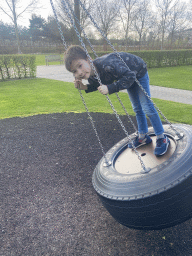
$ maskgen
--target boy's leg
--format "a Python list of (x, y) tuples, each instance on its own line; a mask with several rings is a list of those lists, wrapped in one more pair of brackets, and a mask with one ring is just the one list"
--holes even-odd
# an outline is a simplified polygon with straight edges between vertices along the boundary
[(146, 134), (148, 132), (148, 128), (146, 116), (142, 108), (139, 97), (139, 87), (137, 83), (135, 82), (132, 87), (127, 90), (128, 92), (129, 97), (132, 105), (132, 107), (136, 115), (136, 117), (138, 129), (139, 134)]
[[(165, 154), (167, 150), (170, 143), (169, 139), (164, 134), (164, 129), (158, 113), (150, 99), (148, 99), (146, 95), (144, 93), (140, 87), (139, 92), (139, 97), (144, 113), (148, 116), (153, 127), (156, 135), (157, 137), (156, 147), (154, 153), (157, 157), (158, 156)], [(143, 87), (149, 96), (151, 96), (150, 91), (149, 84), (149, 80), (148, 73), (146, 73), (146, 75), (140, 79), (139, 80), (140, 83)]]
[[(132, 104), (133, 109), (136, 114), (136, 118), (138, 127), (138, 132), (139, 134), (135, 139), (133, 143), (136, 148), (143, 145), (148, 144), (152, 142), (151, 138), (147, 135), (145, 134), (148, 132), (148, 128), (146, 116), (144, 112), (140, 103), (139, 94), (139, 87), (137, 83), (135, 83), (132, 87), (127, 90)], [(128, 146), (129, 148), (133, 148), (132, 143), (129, 143)]]
[[(153, 127), (156, 135), (161, 137), (164, 132), (164, 129), (158, 113), (153, 104), (147, 97), (144, 93), (140, 87), (139, 86), (138, 95), (141, 106), (145, 114), (148, 116)], [(146, 73), (146, 75), (140, 79), (139, 80), (140, 83), (150, 97), (151, 97), (148, 73)]]

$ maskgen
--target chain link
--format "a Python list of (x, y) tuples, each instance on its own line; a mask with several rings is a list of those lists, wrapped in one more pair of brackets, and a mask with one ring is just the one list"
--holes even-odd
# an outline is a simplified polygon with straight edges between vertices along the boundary
[(126, 114), (133, 127), (134, 128), (136, 133), (138, 133), (137, 129), (132, 120), (130, 116), (124, 106), (120, 98), (119, 99), (119, 95), (116, 93), (115, 92), (117, 99), (118, 99)]
[[(70, 12), (69, 14), (69, 10), (66, 5), (66, 1), (62, 0), (62, 3), (69, 17), (77, 35), (81, 44), (84, 49), (89, 60), (92, 68), (100, 85), (102, 85), (102, 83), (99, 76), (97, 71), (90, 56), (84, 43), (80, 35), (73, 19), (72, 18)], [(131, 141), (133, 148), (140, 161), (142, 167), (145, 173), (147, 170), (138, 152), (133, 143), (133, 142), (130, 137), (120, 118), (111, 101), (107, 95), (105, 95), (105, 96), (111, 107), (116, 116), (116, 117), (122, 128), (128, 138), (129, 141)], [(99, 143), (101, 148), (103, 153), (106, 161), (106, 156), (104, 152), (103, 147), (101, 143), (100, 138), (99, 141)], [(97, 132), (95, 126), (93, 126), (95, 133), (96, 131), (96, 136), (99, 138), (98, 133)], [(85, 103), (85, 101), (83, 101), (86, 107), (87, 112), (88, 110), (89, 116), (90, 114), (87, 107)], [(82, 94), (81, 93), (81, 98), (83, 98)]]
[[(81, 6), (86, 13), (89, 17), (93, 23), (95, 27), (96, 27), (103, 37), (113, 50), (120, 59), (126, 66), (128, 69), (129, 70), (130, 70), (126, 63), (124, 61), (121, 57), (117, 51), (108, 39), (107, 37), (100, 28), (94, 20), (93, 18), (87, 10), (84, 5), (81, 1), (82, 0), (78, 0)], [(181, 134), (173, 127), (171, 122), (170, 122), (156, 105), (148, 94), (137, 79), (135, 81), (137, 82), (139, 86), (147, 97), (154, 105), (154, 106), (157, 110), (162, 116), (167, 123), (168, 123), (170, 127), (176, 134), (179, 138), (181, 138), (184, 136)]]
[[(62, 0), (62, 4), (74, 28), (80, 42), (85, 51), (88, 58), (90, 62), (92, 68), (100, 85), (102, 84), (100, 78), (98, 74), (91, 58), (81, 37), (73, 19), (70, 13), (69, 12), (69, 7), (66, 6), (66, 1)], [(140, 161), (142, 167), (145, 173), (147, 170), (144, 164), (129, 135), (120, 118), (111, 101), (107, 95), (105, 95), (105, 96), (117, 118), (117, 119), (126, 135), (127, 136), (129, 141), (131, 141), (133, 148)], [(106, 158), (106, 155), (103, 148), (102, 144), (95, 126), (92, 118), (86, 104), (83, 96), (80, 90), (79, 91), (80, 95), (84, 105), (89, 117), (93, 128), (95, 132), (97, 138), (104, 157), (107, 164), (109, 166), (110, 164)], [(50, 0), (51, 2), (52, 8), (54, 12), (54, 14), (56, 18), (57, 24), (60, 26), (58, 21), (57, 16), (52, 0)], [(64, 41), (65, 43), (64, 37), (60, 28), (59, 31), (62, 36), (63, 43)], [(70, 5), (67, 2), (68, 6)], [(66, 46), (66, 43), (63, 45)]]
[[(84, 35), (84, 36), (88, 43), (95, 56), (95, 57), (99, 57), (98, 56), (93, 47), (85, 32), (84, 31), (84, 30), (81, 25), (72, 8), (70, 4), (69, 3), (68, 1), (67, 4), (70, 10), (79, 26)], [(136, 133), (137, 131), (137, 129), (132, 120), (130, 116), (126, 110), (124, 105), (119, 96), (116, 92), (115, 94), (116, 96), (125, 112), (133, 127)], [(119, 58), (121, 58), (120, 56), (119, 54)], [(124, 63), (123, 59), (122, 60)]]
[(104, 157), (105, 159), (105, 163), (108, 163), (108, 160), (107, 160), (105, 152), (99, 136), (95, 126), (94, 123), (92, 116), (91, 116), (86, 104), (86, 103), (83, 96), (81, 91), (79, 90), (80, 95), (83, 103), (88, 115), (92, 125), (94, 131), (99, 143), (101, 149)]
[(54, 1), (50, 0), (51, 5), (53, 10), (54, 16), (58, 27), (61, 38), (64, 46), (65, 50), (67, 50), (67, 46), (63, 33), (60, 25), (58, 20), (55, 8), (53, 4), (53, 2)]

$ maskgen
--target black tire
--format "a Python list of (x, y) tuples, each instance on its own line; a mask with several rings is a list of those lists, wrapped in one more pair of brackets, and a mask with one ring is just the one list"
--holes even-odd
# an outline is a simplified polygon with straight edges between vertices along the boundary
[[(103, 157), (95, 168), (92, 179), (93, 185), (103, 204), (112, 216), (120, 223), (130, 228), (139, 229), (151, 230), (167, 228), (181, 223), (192, 217), (192, 126), (178, 124), (172, 126), (185, 136), (182, 139), (176, 140), (174, 131), (167, 125), (164, 126), (165, 132), (169, 137), (173, 139), (176, 144), (176, 149), (170, 158), (162, 164), (156, 166), (147, 173), (138, 173), (134, 175), (124, 174), (117, 172), (114, 166), (116, 160), (118, 156), (127, 146), (128, 139), (126, 138), (118, 143), (106, 153), (106, 158), (113, 163), (109, 167), (104, 166), (105, 159)], [(150, 136), (154, 133), (151, 127), (148, 132)]]

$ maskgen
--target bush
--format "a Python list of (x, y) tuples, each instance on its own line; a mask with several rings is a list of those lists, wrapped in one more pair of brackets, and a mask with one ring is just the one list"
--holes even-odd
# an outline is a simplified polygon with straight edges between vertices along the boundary
[[(192, 65), (192, 50), (177, 50), (173, 51), (139, 51), (129, 52), (140, 57), (147, 63), (148, 68), (153, 68), (158, 67), (156, 68), (162, 67), (166, 67), (186, 65)], [(100, 52), (98, 53), (98, 57), (110, 52)], [(94, 58), (94, 54), (92, 53), (91, 52), (91, 57)]]
[(36, 66), (35, 62), (36, 58), (35, 56), (23, 55), (1, 55), (0, 58), (0, 81), (5, 81), (3, 80), (17, 78), (19, 79), (24, 78), (35, 77), (36, 75)]

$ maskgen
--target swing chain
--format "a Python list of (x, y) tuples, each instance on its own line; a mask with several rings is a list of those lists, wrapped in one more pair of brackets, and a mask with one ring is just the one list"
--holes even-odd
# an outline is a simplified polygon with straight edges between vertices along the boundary
[(157, 110), (162, 116), (167, 123), (168, 123), (171, 128), (175, 133), (178, 137), (179, 139), (183, 138), (183, 134), (180, 134), (172, 125), (172, 124), (165, 116), (161, 111), (156, 105), (152, 99), (145, 90), (136, 78), (136, 81), (144, 93), (147, 98), (151, 101)]
[(81, 97), (83, 103), (88, 115), (94, 131), (99, 143), (101, 149), (105, 160), (105, 163), (108, 167), (110, 164), (109, 162), (106, 158), (106, 154), (105, 154), (103, 146), (99, 137), (98, 133), (94, 124), (94, 122), (92, 116), (91, 116), (86, 104), (84, 98), (80, 89), (79, 88), (79, 93)]
[[(92, 69), (93, 69), (97, 79), (100, 85), (102, 85), (102, 83), (99, 76), (97, 71), (89, 54), (85, 46), (75, 24), (73, 19), (72, 18), (70, 12), (69, 14), (69, 10), (66, 5), (66, 1), (62, 0), (62, 2), (67, 13), (72, 23), (76, 33), (82, 46), (84, 49), (89, 60), (91, 64)], [(147, 170), (136, 148), (133, 143), (133, 142), (130, 137), (120, 118), (111, 101), (107, 95), (105, 95), (107, 100), (109, 103), (111, 107), (117, 118), (117, 119), (126, 135), (127, 136), (129, 141), (131, 141), (133, 148), (133, 149), (138, 157), (138, 158), (140, 161), (142, 167), (145, 173)], [(101, 143), (100, 139), (99, 139), (99, 143), (103, 153), (104, 153), (105, 159), (106, 161), (106, 156), (104, 152), (103, 147)], [(99, 137), (96, 129), (94, 125), (93, 127), (97, 137), (98, 139)], [(88, 109), (84, 100), (83, 99), (83, 104), (84, 104), (88, 113), (89, 113)], [(83, 98), (82, 94), (81, 93), (81, 98)], [(92, 126), (94, 123), (92, 121)], [(92, 120), (92, 118), (90, 119)], [(90, 117), (90, 114), (89, 115)]]
[[(93, 47), (85, 32), (84, 31), (84, 30), (81, 25), (79, 21), (71, 7), (68, 1), (67, 3), (68, 7), (73, 15), (80, 28), (84, 35), (84, 36), (86, 39), (91, 49), (96, 57), (98, 57), (98, 56)], [(117, 98), (119, 101), (127, 116), (135, 130), (136, 133), (137, 131), (137, 129), (132, 120), (130, 116), (126, 110), (123, 104), (123, 103), (120, 98), (118, 94), (116, 93), (115, 93)], [(119, 56), (121, 59), (120, 55)], [(115, 51), (115, 48), (114, 49)], [(123, 62), (123, 59), (122, 60)]]
[(54, 16), (58, 27), (61, 38), (64, 46), (65, 50), (67, 50), (67, 46), (63, 33), (60, 25), (58, 20), (55, 8), (53, 4), (52, 0), (50, 0), (51, 5), (53, 10)]
[(144, 173), (147, 173), (149, 170), (149, 168), (146, 168), (143, 161), (142, 160), (140, 155), (139, 154), (139, 153), (134, 145), (133, 141), (130, 137), (130, 136), (127, 131), (118, 114), (111, 101), (107, 95), (105, 95), (112, 109), (115, 114), (117, 119), (126, 135), (128, 139), (128, 142), (131, 142), (133, 149), (135, 152), (139, 160), (143, 170), (142, 169), (142, 173), (144, 170)]
[(132, 120), (130, 116), (125, 108), (125, 107), (122, 102), (118, 94), (119, 93), (115, 93), (117, 98), (118, 98), (118, 99), (126, 114), (129, 120), (134, 128), (136, 133), (138, 133), (137, 129)]
[[(128, 69), (129, 70), (130, 70), (126, 63), (124, 61), (121, 57), (117, 51), (108, 39), (107, 37), (100, 28), (90, 14), (87, 10), (84, 5), (81, 1), (82, 0), (78, 0), (81, 6), (86, 13), (89, 17), (93, 23), (95, 27), (96, 27), (103, 37), (113, 50), (123, 63), (125, 64)], [(154, 105), (158, 112), (161, 114), (164, 119), (169, 125), (171, 129), (175, 132), (179, 139), (181, 139), (183, 136), (183, 134), (181, 134), (173, 127), (171, 122), (170, 122), (156, 105), (153, 101), (152, 99), (145, 90), (137, 79), (135, 81), (137, 82), (139, 86), (147, 97)]]
[[(112, 164), (107, 160), (105, 152), (97, 131), (90, 113), (86, 104), (83, 96), (80, 90), (79, 89), (80, 96), (84, 105), (90, 120), (94, 131), (99, 143), (101, 150), (103, 154), (103, 156), (105, 160), (105, 166), (109, 166)], [(65, 3), (64, 0), (62, 0), (63, 7), (64, 7), (66, 12), (68, 16), (71, 21), (72, 24), (81, 44), (85, 51), (88, 58), (95, 73), (96, 73), (96, 70), (89, 55), (84, 43), (83, 42), (81, 37), (78, 31), (73, 19), (72, 18), (70, 12), (69, 14), (69, 10), (66, 5), (66, 1)], [(100, 81), (100, 78), (99, 79)]]
[[(66, 2), (63, 0), (62, 1), (62, 3), (68, 16), (69, 17), (77, 35), (81, 44), (84, 49), (89, 60), (92, 68), (95, 74), (100, 85), (102, 84), (99, 76), (94, 65), (93, 66), (93, 62), (79, 33), (76, 26), (74, 21), (72, 18), (68, 8), (67, 9)], [(121, 120), (112, 103), (107, 95), (105, 95), (107, 99), (119, 122), (122, 128), (127, 136), (129, 141), (131, 141), (133, 148), (140, 161), (141, 165), (145, 174), (148, 170), (145, 166), (140, 156), (133, 143)], [(107, 166), (111, 165), (111, 162), (107, 161), (105, 152), (104, 151), (103, 147), (96, 129), (92, 118), (89, 111), (87, 107), (83, 96), (80, 90), (79, 91), (80, 95), (89, 117), (94, 130), (100, 146), (105, 160), (105, 164), (103, 165)], [(49, 0), (51, 1), (53, 0)]]

